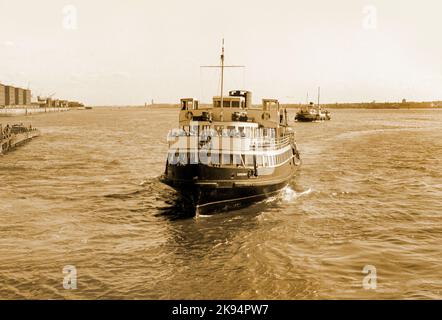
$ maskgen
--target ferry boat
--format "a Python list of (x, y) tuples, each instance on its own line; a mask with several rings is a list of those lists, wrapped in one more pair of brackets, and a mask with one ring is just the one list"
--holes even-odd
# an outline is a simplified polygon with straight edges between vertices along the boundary
[(330, 112), (326, 110), (321, 110), (323, 109), (319, 106), (315, 107), (313, 103), (312, 101), (309, 106), (305, 106), (301, 108), (295, 117), (295, 121), (304, 122), (309, 122), (320, 121), (331, 120)]
[(178, 191), (196, 215), (206, 215), (242, 207), (276, 194), (286, 187), (301, 163), (293, 129), (289, 127), (287, 110), (281, 107), (277, 99), (262, 99), (262, 105), (256, 107), (252, 105), (252, 95), (250, 91), (238, 90), (230, 91), (228, 96), (223, 96), (224, 47), (221, 59), (221, 95), (213, 97), (213, 105), (201, 106), (198, 101), (192, 98), (181, 99), (181, 109), (179, 115), (179, 127), (170, 131), (168, 137), (169, 148), (165, 172), (160, 180)]
[[(311, 122), (320, 121), (331, 120), (331, 116), (329, 111), (327, 110), (323, 110), (320, 103), (321, 89), (322, 88), (318, 87), (318, 97), (317, 106), (314, 106), (314, 103), (312, 102), (311, 101), (309, 105), (301, 107), (298, 113), (297, 113), (295, 117), (295, 121), (304, 122)], [(307, 95), (307, 102), (308, 100), (308, 93)]]

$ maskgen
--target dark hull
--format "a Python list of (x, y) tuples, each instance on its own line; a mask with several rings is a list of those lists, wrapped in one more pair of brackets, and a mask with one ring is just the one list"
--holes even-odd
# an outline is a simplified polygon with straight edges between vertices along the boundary
[(317, 117), (314, 115), (308, 115), (298, 114), (297, 116), (296, 114), (295, 120), (301, 122), (312, 122), (317, 121)]
[[(188, 205), (189, 210), (194, 210), (194, 213), (201, 215), (207, 215), (230, 210), (242, 208), (275, 195), (287, 185), (296, 170), (295, 162), (291, 161), (275, 169), (271, 174), (264, 174), (257, 177), (244, 174), (249, 170), (243, 168), (217, 168), (204, 165), (168, 166), (168, 169), (162, 180), (163, 182), (177, 190)], [(200, 177), (198, 180), (192, 177)]]
[(306, 114), (298, 113), (295, 118), (296, 121), (301, 122), (311, 122), (320, 121), (331, 120), (331, 119), (330, 115), (326, 114), (328, 115), (322, 116), (322, 117), (318, 115)]

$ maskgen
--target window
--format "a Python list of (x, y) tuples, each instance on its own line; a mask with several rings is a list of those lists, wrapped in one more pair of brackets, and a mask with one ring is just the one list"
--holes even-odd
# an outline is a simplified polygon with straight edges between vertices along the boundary
[(263, 157), (262, 155), (258, 155), (257, 157), (256, 155), (257, 166), (263, 166), (264, 164)]
[(231, 163), (231, 159), (230, 154), (222, 154), (222, 163), (225, 165), (230, 165)]
[(194, 152), (190, 152), (190, 164), (198, 164), (198, 153)]
[(220, 108), (221, 104), (221, 102), (219, 101), (215, 101), (214, 104), (215, 109), (216, 108)]
[(232, 101), (232, 108), (239, 108), (240, 106), (240, 101)]
[(236, 165), (240, 165), (242, 164), (241, 155), (237, 154), (233, 155), (233, 164)]
[(182, 165), (186, 165), (188, 162), (188, 154), (184, 152), (181, 151), (179, 155), (179, 163)]
[(220, 163), (220, 157), (219, 153), (213, 153), (211, 156), (211, 160), (212, 164), (217, 165), (221, 164)]
[(245, 155), (245, 164), (248, 166), (253, 166), (254, 164), (253, 155)]
[(223, 101), (223, 107), (226, 108), (230, 108), (231, 106), (231, 101)]
[(264, 167), (268, 166), (269, 162), (268, 164), (268, 156), (264, 155), (263, 155), (262, 159), (263, 157), (263, 165)]

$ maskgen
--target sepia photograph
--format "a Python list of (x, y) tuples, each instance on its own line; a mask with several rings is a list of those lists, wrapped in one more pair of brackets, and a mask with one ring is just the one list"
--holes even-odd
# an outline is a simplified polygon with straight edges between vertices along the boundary
[(271, 301), (331, 300), (442, 300), (442, 2), (435, 0), (277, 0), (273, 1), (193, 0), (107, 0), (0, 0), (0, 300), (107, 300), (172, 301), (164, 310), (166, 317), (205, 318), (213, 316), (269, 317), (277, 308)]

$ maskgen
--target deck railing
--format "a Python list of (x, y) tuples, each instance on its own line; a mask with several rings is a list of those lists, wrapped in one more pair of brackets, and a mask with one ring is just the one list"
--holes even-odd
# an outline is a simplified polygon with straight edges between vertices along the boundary
[(169, 146), (182, 149), (196, 148), (207, 148), (215, 143), (219, 145), (221, 141), (228, 142), (228, 146), (233, 144), (238, 145), (247, 150), (273, 150), (282, 148), (294, 142), (294, 132), (287, 132), (277, 138), (274, 133), (266, 135), (256, 134), (233, 134), (231, 135), (219, 134), (215, 131), (202, 131), (199, 135), (195, 133), (182, 130), (173, 130), (169, 132), (168, 138)]

